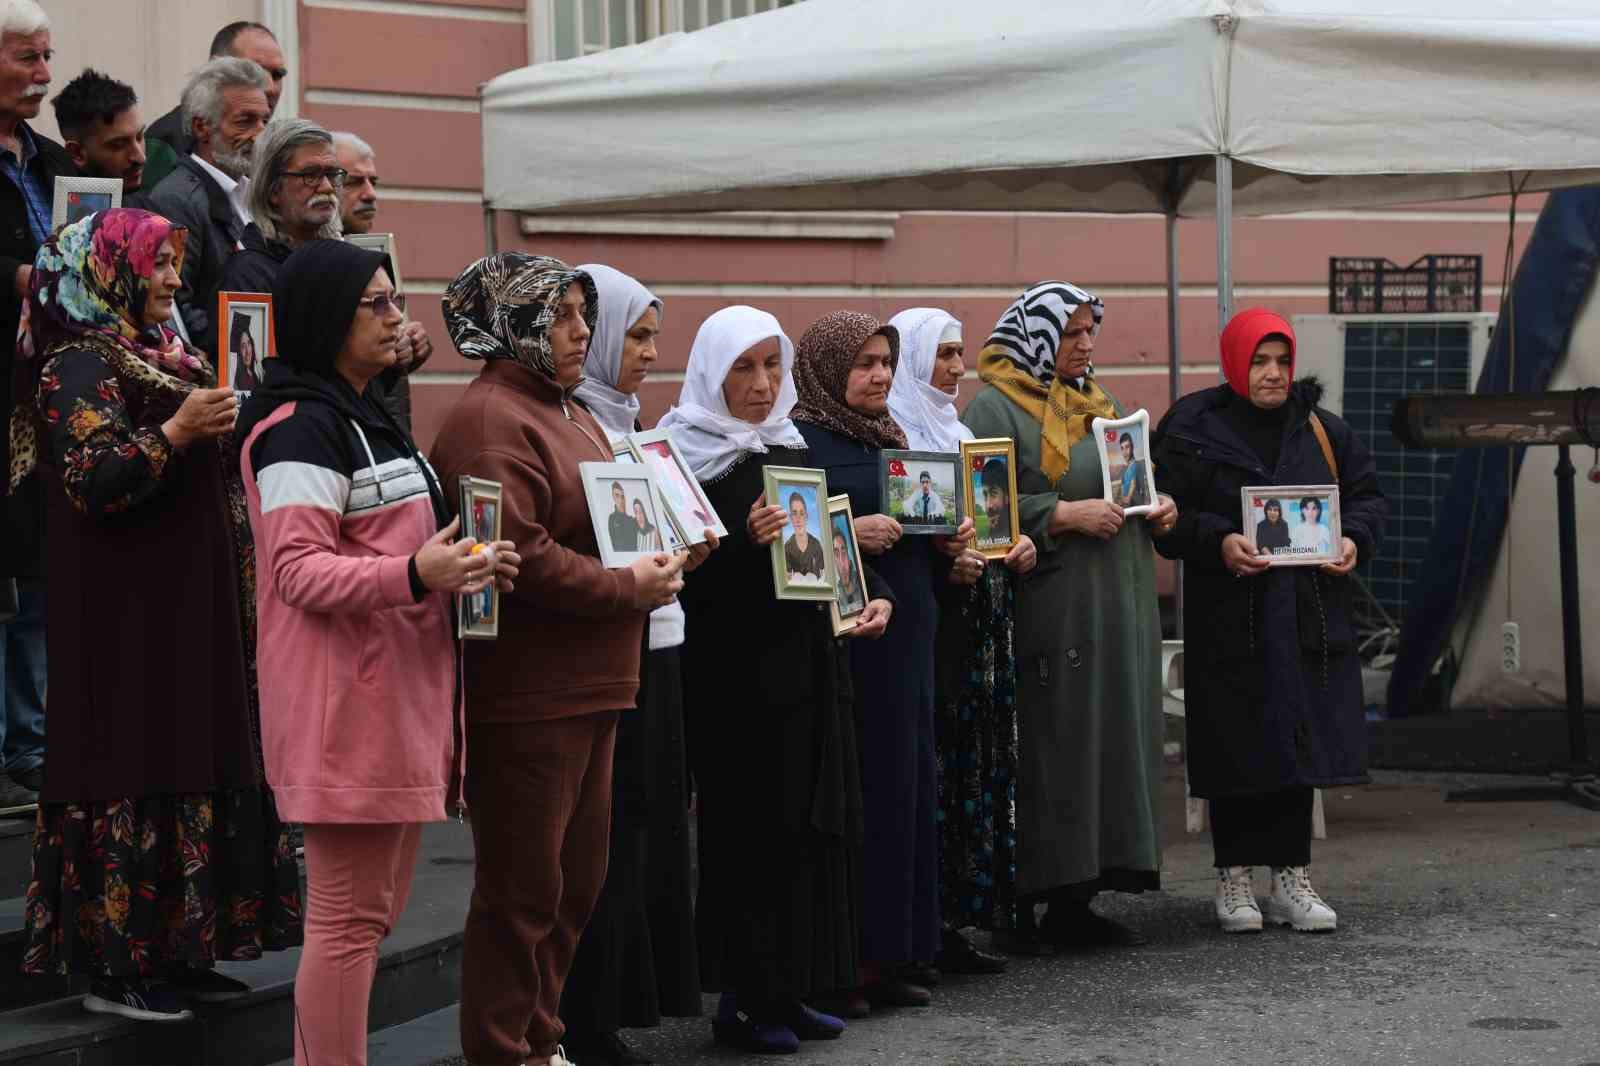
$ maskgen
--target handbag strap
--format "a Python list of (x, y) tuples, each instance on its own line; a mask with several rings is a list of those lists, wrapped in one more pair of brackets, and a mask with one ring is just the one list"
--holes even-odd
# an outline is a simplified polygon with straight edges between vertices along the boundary
[(1309, 414), (1308, 419), (1311, 429), (1316, 437), (1335, 484), (1339, 482), (1339, 468), (1328, 435), (1322, 422), (1314, 411)]

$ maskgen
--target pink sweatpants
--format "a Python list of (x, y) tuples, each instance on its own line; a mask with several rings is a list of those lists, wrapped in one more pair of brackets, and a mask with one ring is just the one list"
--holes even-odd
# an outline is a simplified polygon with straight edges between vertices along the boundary
[(366, 1066), (368, 1006), (381, 943), (403, 911), (410, 888), (421, 831), (421, 823), (377, 824), (305, 824), (307, 903), (304, 925), (304, 944), (295, 986), (295, 1066)]

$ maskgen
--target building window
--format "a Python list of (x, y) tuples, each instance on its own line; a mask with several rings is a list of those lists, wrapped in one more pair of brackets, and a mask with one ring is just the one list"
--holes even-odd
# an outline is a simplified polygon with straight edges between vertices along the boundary
[(645, 41), (664, 33), (698, 30), (729, 19), (790, 6), (800, 0), (530, 0), (530, 28), (534, 34), (532, 54), (535, 62), (574, 58)]

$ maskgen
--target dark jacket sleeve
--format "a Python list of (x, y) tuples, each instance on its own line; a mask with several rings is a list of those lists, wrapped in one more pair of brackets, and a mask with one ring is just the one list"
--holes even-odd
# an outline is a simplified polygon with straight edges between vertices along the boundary
[(1317, 413), (1329, 434), (1339, 469), (1341, 531), (1356, 544), (1360, 563), (1374, 557), (1380, 547), (1388, 513), (1388, 503), (1381, 490), (1374, 457), (1364, 441), (1341, 419), (1320, 408)]
[(1153, 441), (1152, 456), (1155, 463), (1157, 490), (1171, 497), (1178, 509), (1178, 518), (1172, 530), (1166, 536), (1152, 539), (1156, 551), (1164, 557), (1218, 569), (1222, 569), (1221, 544), (1229, 534), (1242, 532), (1236, 519), (1204, 510), (1205, 499), (1212, 473), (1211, 464), (1198, 456), (1167, 434), (1170, 412), (1158, 427)]

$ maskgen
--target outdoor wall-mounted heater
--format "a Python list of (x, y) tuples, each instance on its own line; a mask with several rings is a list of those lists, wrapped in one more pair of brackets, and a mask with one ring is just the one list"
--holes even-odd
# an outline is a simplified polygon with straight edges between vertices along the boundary
[(1447, 449), (1485, 446), (1557, 446), (1558, 458), (1554, 473), (1557, 485), (1558, 534), (1564, 664), (1571, 774), (1557, 784), (1501, 789), (1470, 789), (1449, 793), (1449, 800), (1563, 799), (1600, 811), (1600, 784), (1589, 752), (1585, 718), (1574, 483), (1575, 469), (1569, 452), (1572, 444), (1600, 448), (1600, 388), (1592, 388), (1531, 394), (1433, 395), (1405, 397), (1394, 405), (1391, 427), (1394, 435), (1405, 446)]

